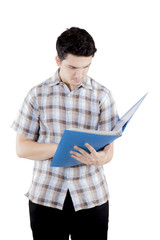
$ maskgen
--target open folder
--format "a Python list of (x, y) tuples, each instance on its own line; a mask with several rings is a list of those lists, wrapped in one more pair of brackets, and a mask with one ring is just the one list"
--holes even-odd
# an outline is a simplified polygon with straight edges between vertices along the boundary
[(83, 144), (88, 143), (97, 151), (102, 149), (107, 145), (111, 143), (120, 136), (121, 136), (128, 123), (140, 105), (146, 96), (147, 92), (134, 106), (121, 117), (115, 126), (112, 131), (101, 131), (81, 129), (72, 128), (72, 129), (65, 130), (60, 141), (57, 149), (50, 166), (53, 167), (69, 167), (82, 164), (81, 162), (71, 157), (70, 150), (77, 151), (73, 148), (75, 145), (88, 151), (87, 147)]

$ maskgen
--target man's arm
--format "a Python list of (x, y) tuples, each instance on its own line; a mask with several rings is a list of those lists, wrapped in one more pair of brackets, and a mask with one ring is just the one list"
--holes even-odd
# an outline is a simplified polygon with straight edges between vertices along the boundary
[(55, 153), (58, 146), (59, 145), (54, 143), (48, 144), (46, 144), (38, 143), (21, 135), (17, 134), (16, 139), (16, 152), (18, 156), (18, 157), (23, 158), (34, 160), (46, 160), (53, 157)]

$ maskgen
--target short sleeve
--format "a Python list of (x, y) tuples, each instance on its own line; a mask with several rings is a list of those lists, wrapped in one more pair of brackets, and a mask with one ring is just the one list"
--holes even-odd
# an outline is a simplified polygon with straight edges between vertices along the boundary
[(39, 111), (36, 102), (36, 91), (34, 87), (28, 94), (24, 100), (24, 101), (18, 113), (16, 118), (13, 123), (11, 127), (13, 129), (19, 134), (36, 141), (38, 139), (39, 133)]
[(102, 99), (100, 103), (100, 112), (98, 128), (99, 131), (111, 131), (114, 127), (119, 119), (115, 102), (111, 92), (108, 89), (108, 91), (104, 93)]

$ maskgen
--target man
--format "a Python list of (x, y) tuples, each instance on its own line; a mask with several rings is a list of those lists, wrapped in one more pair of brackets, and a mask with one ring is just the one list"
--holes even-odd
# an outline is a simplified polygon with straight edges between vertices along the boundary
[(74, 148), (80, 152), (70, 151), (72, 157), (82, 162), (83, 165), (65, 168), (61, 167), (54, 168), (50, 167), (51, 162), (63, 133), (65, 129), (73, 127), (81, 129), (87, 129), (103, 131), (109, 131), (115, 126), (117, 119), (116, 107), (110, 91), (98, 83), (87, 75), (90, 66), (96, 50), (95, 44), (93, 39), (87, 31), (83, 29), (72, 27), (64, 32), (58, 37), (56, 45), (57, 51), (56, 62), (59, 67), (55, 75), (37, 86), (32, 88), (26, 97), (17, 117), (12, 126), (17, 131), (16, 148), (18, 157), (35, 160), (33, 176), (31, 187), (26, 195), (29, 199), (30, 222), (34, 240), (47, 240), (51, 239), (60, 240), (69, 239), (69, 234), (73, 240), (107, 240), (109, 208), (108, 203), (109, 193), (103, 170), (103, 164), (107, 163), (112, 159), (113, 153), (113, 144), (106, 146), (103, 150), (96, 152), (94, 148), (86, 143), (89, 153), (76, 146)]

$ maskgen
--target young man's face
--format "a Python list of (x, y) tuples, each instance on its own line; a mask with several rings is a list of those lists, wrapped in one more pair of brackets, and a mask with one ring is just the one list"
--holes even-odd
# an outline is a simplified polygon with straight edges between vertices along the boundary
[(84, 77), (86, 76), (90, 66), (93, 57), (92, 56), (86, 57), (77, 56), (70, 54), (68, 54), (66, 58), (63, 60), (61, 62), (57, 55), (56, 60), (56, 62), (59, 67), (60, 67), (60, 71), (59, 73), (62, 81), (66, 83), (70, 90), (72, 90), (83, 81)]

